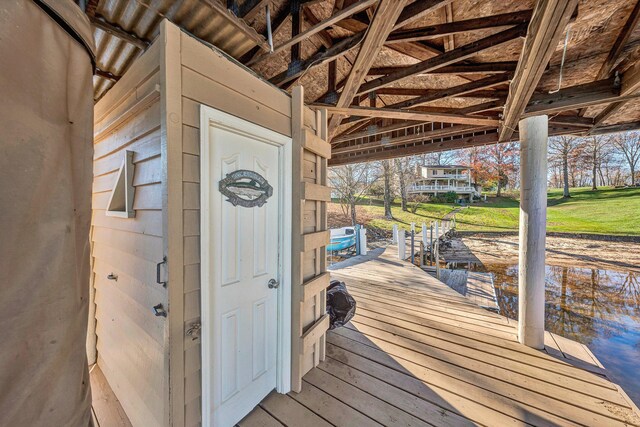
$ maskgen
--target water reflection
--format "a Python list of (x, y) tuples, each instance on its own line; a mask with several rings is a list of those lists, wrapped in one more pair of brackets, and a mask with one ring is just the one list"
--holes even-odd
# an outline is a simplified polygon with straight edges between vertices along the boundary
[[(635, 272), (623, 272), (608, 270), (546, 265), (546, 330), (588, 345), (608, 370), (613, 378), (619, 383), (636, 403), (640, 403), (640, 381), (636, 374), (640, 364), (640, 274)], [(499, 306), (503, 315), (516, 319), (518, 314), (518, 265), (488, 265), (484, 264), (485, 269), (493, 274)]]

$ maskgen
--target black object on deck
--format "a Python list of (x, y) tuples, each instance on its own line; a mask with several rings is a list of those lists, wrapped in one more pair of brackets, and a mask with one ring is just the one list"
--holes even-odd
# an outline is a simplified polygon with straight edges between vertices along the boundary
[(344, 282), (333, 280), (332, 279), (326, 293), (327, 305), (327, 312), (330, 316), (330, 329), (334, 329), (342, 326), (348, 322), (354, 317), (356, 310), (356, 300), (350, 295)]

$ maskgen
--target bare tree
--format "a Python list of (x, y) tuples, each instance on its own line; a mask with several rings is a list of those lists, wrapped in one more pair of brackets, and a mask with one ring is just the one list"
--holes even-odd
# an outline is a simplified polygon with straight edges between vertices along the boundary
[(373, 173), (372, 165), (368, 163), (361, 163), (359, 164), (353, 164), (330, 168), (328, 177), (332, 188), (339, 194), (340, 205), (345, 216), (350, 217), (353, 226), (357, 225), (357, 216), (356, 205), (371, 186), (378, 179), (377, 175)]
[(626, 160), (630, 169), (631, 177), (631, 185), (635, 187), (636, 181), (635, 173), (640, 157), (640, 132), (628, 132), (618, 134), (612, 137), (612, 143), (623, 156)]
[[(576, 138), (569, 136), (560, 136), (549, 139), (549, 150), (553, 160), (554, 160), (562, 164), (563, 186), (563, 198), (571, 198), (569, 190), (569, 162), (577, 145)], [(574, 183), (575, 185), (575, 178)]]
[(605, 147), (609, 144), (608, 138), (601, 137), (591, 137), (586, 140), (585, 149), (584, 153), (587, 158), (592, 170), (592, 190), (597, 190), (597, 180), (598, 176), (597, 174), (603, 160)]
[(391, 183), (393, 171), (392, 168), (392, 164), (390, 160), (384, 160), (381, 162), (382, 168), (382, 173), (384, 180), (384, 204), (385, 218), (389, 219), (393, 219), (391, 208), (392, 198), (391, 187)]

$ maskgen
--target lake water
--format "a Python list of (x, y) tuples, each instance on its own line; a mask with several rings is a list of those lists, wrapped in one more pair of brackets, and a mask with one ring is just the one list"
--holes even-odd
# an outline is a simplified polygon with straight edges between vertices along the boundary
[[(554, 333), (587, 345), (607, 369), (611, 378), (622, 387), (636, 404), (640, 405), (640, 273), (634, 272), (546, 265), (546, 329)], [(498, 303), (502, 314), (514, 319), (518, 317), (518, 265), (487, 265), (483, 270), (493, 273)]]

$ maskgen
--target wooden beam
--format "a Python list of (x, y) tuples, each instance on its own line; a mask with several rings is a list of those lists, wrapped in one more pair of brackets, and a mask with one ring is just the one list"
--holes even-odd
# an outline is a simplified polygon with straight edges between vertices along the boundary
[[(437, 92), (443, 91), (443, 89), (406, 88), (404, 87), (386, 87), (375, 91), (376, 95), (412, 96), (427, 96), (431, 95), (435, 96)], [(456, 97), (471, 98), (506, 98), (508, 91), (506, 90), (475, 90), (461, 93), (455, 95)]]
[(429, 130), (379, 140), (371, 142), (356, 144), (338, 148), (333, 148), (332, 152), (332, 156), (336, 156), (347, 153), (361, 151), (383, 147), (390, 147), (416, 141), (421, 141), (463, 134), (461, 133), (466, 132), (489, 129), (485, 127), (479, 127), (471, 125), (456, 125), (437, 129)]
[(420, 19), (434, 10), (449, 4), (454, 0), (419, 0), (410, 4), (402, 11), (395, 24), (393, 29), (396, 30), (405, 26), (415, 21)]
[(361, 86), (358, 94), (366, 93), (389, 85), (397, 81), (422, 73), (427, 73), (463, 60), (468, 58), (486, 49), (496, 46), (525, 35), (526, 31), (526, 26), (522, 24), (498, 33), (467, 44), (459, 47), (453, 50), (413, 65), (408, 66), (391, 74), (369, 81)]
[(310, 58), (301, 62), (299, 67), (295, 69), (289, 69), (271, 78), (270, 82), (276, 85), (280, 85), (289, 81), (294, 80), (302, 75), (302, 73), (322, 64), (335, 60), (345, 54), (350, 50), (358, 45), (365, 33), (363, 32), (342, 40), (336, 43), (330, 48), (311, 56)]
[[(637, 93), (640, 89), (640, 63), (637, 63), (634, 67), (626, 72), (622, 77), (622, 81), (620, 91), (620, 96), (625, 97), (639, 94)], [(591, 135), (599, 127), (612, 116), (616, 114), (625, 104), (625, 100), (613, 103), (608, 106), (594, 118), (594, 126), (589, 133)]]
[(504, 118), (501, 124), (499, 141), (508, 141), (514, 133), (518, 123), (563, 34), (579, 1), (577, 0), (539, 0), (536, 4), (520, 58), (515, 74), (510, 86), (510, 92), (505, 107)]
[[(517, 66), (517, 61), (505, 61), (503, 62), (475, 63), (471, 64), (459, 64), (443, 67), (429, 72), (428, 74), (482, 74), (502, 72), (514, 72)], [(391, 74), (406, 68), (406, 66), (390, 66), (386, 67), (372, 67), (367, 75), (374, 76), (378, 76)]]
[(521, 117), (528, 117), (536, 115), (549, 114), (561, 111), (581, 108), (613, 101), (620, 97), (620, 84), (616, 82), (615, 78), (608, 79), (564, 88), (554, 93), (548, 93), (536, 94), (532, 96)]
[(140, 38), (136, 35), (125, 30), (99, 17), (93, 16), (89, 17), (92, 26), (101, 30), (134, 46), (143, 51), (150, 45), (150, 41)]
[[(637, 26), (640, 16), (640, 1), (638, 1), (635, 6), (625, 24), (622, 28), (619, 34), (601, 67), (596, 78), (598, 80), (610, 77), (615, 65), (618, 61), (631, 35)], [(586, 109), (582, 109), (579, 113), (581, 117), (586, 113)]]
[(305, 39), (315, 34), (347, 17), (372, 6), (378, 0), (361, 0), (324, 20), (291, 38), (274, 48), (273, 52), (266, 53), (250, 60), (246, 65), (251, 66), (265, 59), (273, 56), (292, 46), (296, 45)]
[(449, 88), (434, 91), (433, 93), (427, 94), (414, 98), (389, 105), (388, 108), (395, 108), (400, 109), (413, 107), (426, 104), (438, 100), (454, 97), (472, 92), (477, 90), (490, 88), (500, 84), (508, 83), (511, 77), (511, 74), (498, 74)]
[(498, 140), (498, 136), (497, 132), (487, 133), (482, 132), (476, 135), (464, 135), (451, 139), (436, 142), (426, 141), (422, 144), (406, 146), (407, 147), (392, 147), (388, 149), (379, 149), (376, 151), (350, 156), (335, 156), (329, 162), (329, 166), (335, 166), (356, 163), (388, 159), (435, 152), (453, 150), (496, 143)]
[(383, 126), (379, 126), (375, 125), (369, 127), (365, 130), (348, 134), (344, 134), (337, 137), (332, 140), (332, 144), (335, 143), (339, 143), (354, 140), (360, 138), (373, 136), (384, 133), (411, 128), (421, 125), (426, 122), (410, 121)]
[[(361, 44), (358, 54), (341, 92), (337, 102), (337, 107), (346, 107), (350, 105), (359, 88), (361, 83), (364, 79), (382, 47), (404, 7), (408, 0), (380, 0), (365, 36)], [(329, 125), (329, 135), (332, 135), (335, 130), (340, 124), (342, 117), (340, 114), (335, 114), (331, 119)]]
[(636, 130), (640, 130), (640, 121), (636, 121), (634, 122), (630, 122), (624, 123), (605, 126), (601, 126), (592, 130), (588, 135), (598, 135), (614, 133), (625, 132)]
[(270, 0), (247, 0), (243, 6), (240, 10), (240, 15), (244, 20), (248, 22), (252, 20), (260, 11), (260, 10), (264, 9), (267, 4)]
[(498, 126), (498, 120), (463, 115), (440, 113), (434, 113), (415, 111), (398, 110), (382, 108), (358, 107), (338, 107), (326, 105), (312, 105), (312, 107), (319, 108), (326, 108), (328, 112), (343, 115), (352, 115), (364, 117), (371, 117), (386, 118), (406, 120), (429, 121), (448, 123), (469, 124), (491, 126)]
[(608, 78), (613, 70), (615, 65), (619, 59), (622, 52), (629, 39), (636, 28), (640, 19), (640, 1), (637, 1), (629, 17), (622, 28), (609, 53), (602, 65), (595, 80), (598, 80)]
[(448, 23), (432, 25), (423, 27), (395, 31), (391, 33), (385, 44), (389, 45), (394, 43), (425, 40), (466, 32), (482, 29), (501, 27), (528, 23), (531, 18), (532, 10), (525, 10), (484, 17), (471, 19)]

